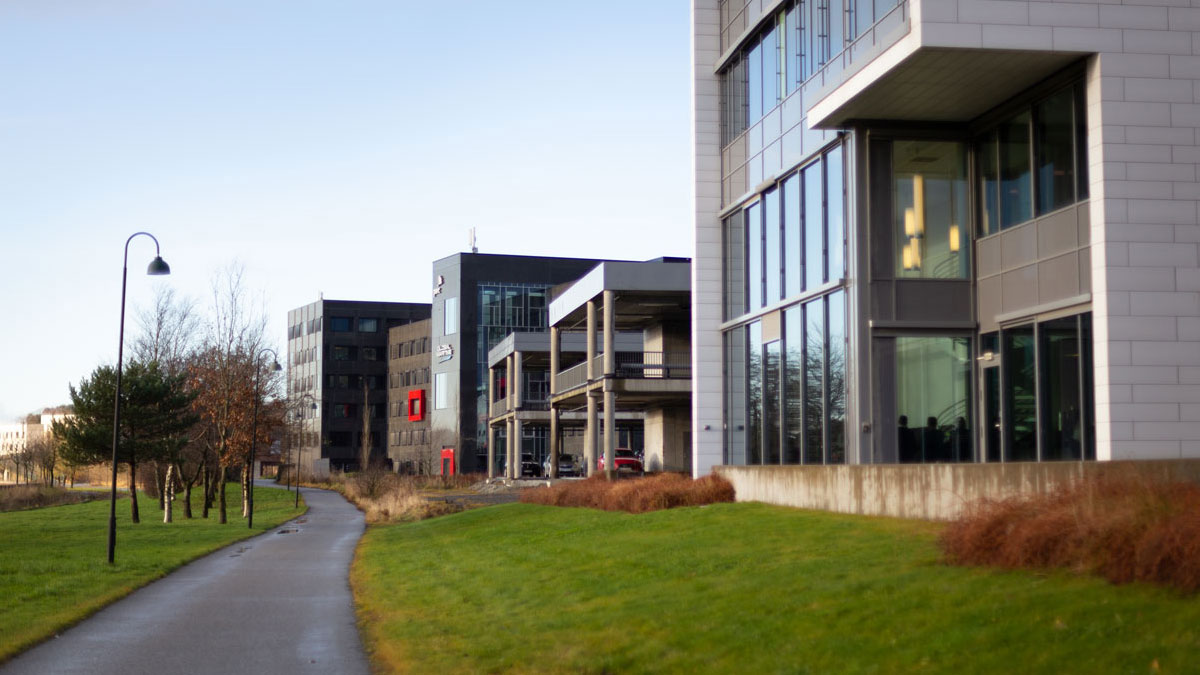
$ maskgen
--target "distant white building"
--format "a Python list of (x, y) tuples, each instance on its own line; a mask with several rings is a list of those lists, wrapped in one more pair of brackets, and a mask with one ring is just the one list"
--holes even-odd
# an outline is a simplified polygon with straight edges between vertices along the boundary
[(53, 422), (64, 420), (74, 416), (66, 407), (45, 408), (36, 422), (23, 420), (17, 422), (0, 424), (0, 481), (11, 482), (15, 480), (15, 466), (10, 460), (11, 455), (23, 452), (29, 444), (49, 435)]

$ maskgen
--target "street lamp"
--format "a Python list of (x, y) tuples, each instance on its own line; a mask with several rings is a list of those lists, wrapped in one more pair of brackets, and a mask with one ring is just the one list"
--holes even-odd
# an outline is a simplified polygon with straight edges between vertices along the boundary
[(255, 374), (251, 446), (246, 468), (247, 476), (247, 501), (248, 529), (253, 527), (253, 498), (254, 482), (253, 467), (256, 454), (257, 424), (260, 373), (259, 360), (264, 353), (269, 352), (274, 356), (272, 371), (277, 373), (283, 369), (278, 362), (278, 354), (272, 348), (264, 348), (256, 354), (253, 362)]
[(154, 241), (156, 248), (156, 255), (147, 268), (147, 275), (170, 275), (170, 267), (161, 257), (159, 244), (156, 238), (148, 232), (136, 232), (127, 239), (124, 249), (121, 296), (118, 353), (114, 402), (114, 415), (112, 449), (112, 473), (107, 550), (107, 559), (109, 564), (115, 563), (116, 517), (117, 470), (119, 435), (124, 326), (127, 279), (128, 249), (132, 239), (140, 235), (148, 236)]
[[(302, 454), (304, 443), (303, 439), (305, 432), (303, 411), (303, 407), (298, 407), (295, 412), (300, 417), (300, 439), (294, 471), (295, 473), (295, 485), (294, 508), (298, 509), (299, 491), (299, 468), (301, 464)], [(301, 402), (307, 399), (310, 401), (310, 408), (315, 411), (318, 407), (311, 393), (304, 393), (300, 398)]]

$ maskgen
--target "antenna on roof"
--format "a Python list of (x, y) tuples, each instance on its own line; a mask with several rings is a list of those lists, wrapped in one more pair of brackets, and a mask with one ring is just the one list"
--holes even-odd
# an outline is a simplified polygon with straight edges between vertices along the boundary
[(469, 246), (471, 253), (475, 254), (479, 252), (476, 243), (476, 227), (470, 227), (468, 233), (468, 238)]

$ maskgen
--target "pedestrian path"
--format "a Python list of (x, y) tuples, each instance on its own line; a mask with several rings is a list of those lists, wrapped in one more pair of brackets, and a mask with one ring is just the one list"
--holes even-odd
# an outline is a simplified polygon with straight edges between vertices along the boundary
[(142, 589), (0, 667), (0, 675), (37, 674), (135, 675), (141, 673), (252, 673), (256, 675), (307, 673), (367, 674), (368, 666), (357, 630), (348, 578), (349, 565), (364, 528), (363, 514), (333, 491), (302, 489), (310, 510), (305, 516), (252, 539), (237, 543), (192, 563)]

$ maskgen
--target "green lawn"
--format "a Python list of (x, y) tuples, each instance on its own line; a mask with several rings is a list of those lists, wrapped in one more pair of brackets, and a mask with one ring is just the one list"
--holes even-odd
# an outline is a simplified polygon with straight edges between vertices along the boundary
[(922, 522), (847, 516), (754, 504), (725, 504), (636, 515), (512, 503), (416, 523), (370, 527), (362, 542), (351, 574), (365, 640), (380, 670), (413, 672), (750, 673), (1109, 673), (1194, 672), (1200, 660), (1200, 599), (1146, 586), (1115, 587), (1097, 578), (949, 567), (941, 563), (935, 540), (939, 525)]
[(117, 541), (114, 566), (106, 563), (109, 500), (0, 514), (0, 603), (0, 662), (185, 563), (232, 542), (259, 534), (304, 512), (303, 500), (299, 511), (293, 509), (293, 495), (279, 488), (255, 489), (255, 529), (249, 530), (241, 516), (240, 486), (230, 484), (229, 524), (219, 526), (215, 509), (207, 520), (201, 519), (198, 492), (193, 499), (195, 519), (183, 519), (181, 502), (176, 503), (174, 524), (164, 524), (156, 500), (140, 495), (141, 524), (130, 524), (128, 498), (117, 501)]

